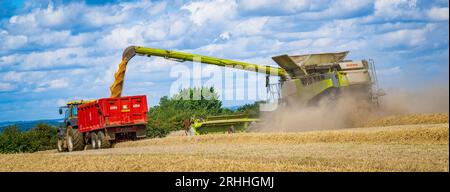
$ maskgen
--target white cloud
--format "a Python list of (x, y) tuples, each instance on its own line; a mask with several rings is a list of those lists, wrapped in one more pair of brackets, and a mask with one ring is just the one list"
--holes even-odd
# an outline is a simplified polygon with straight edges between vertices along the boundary
[(372, 5), (372, 1), (370, 0), (338, 0), (340, 1), (326, 2), (330, 5), (325, 10), (321, 11), (305, 12), (307, 13), (300, 14), (299, 18), (300, 18), (304, 20), (309, 19), (319, 19), (332, 18), (351, 17), (355, 17), (359, 16), (354, 13), (358, 13)]
[(68, 80), (62, 79), (55, 79), (57, 80), (53, 80), (48, 83), (49, 88), (63, 88), (68, 86), (70, 84), (66, 81)]
[(30, 37), (30, 42), (35, 43), (39, 46), (50, 46), (56, 44), (64, 44), (68, 42), (71, 37), (70, 31), (66, 30), (61, 30), (63, 31), (52, 31), (46, 32), (39, 34)]
[(393, 67), (384, 69), (381, 69), (377, 70), (378, 75), (385, 76), (393, 75), (397, 75), (401, 73), (402, 71), (400, 67), (398, 66)]
[(422, 45), (427, 39), (427, 33), (433, 30), (434, 26), (430, 24), (425, 27), (426, 28), (418, 29), (404, 29), (386, 33), (379, 35), (375, 35), (374, 38), (374, 42), (378, 42), (377, 46), (382, 48), (386, 48), (398, 46), (409, 46), (407, 47)]
[(47, 70), (50, 68), (77, 66), (84, 66), (92, 63), (87, 56), (88, 51), (83, 48), (63, 48), (58, 50), (39, 52), (33, 52), (26, 54), (16, 54), (0, 57), (0, 58), (4, 63), (6, 65), (12, 66), (16, 70)]
[(417, 6), (417, 0), (376, 0), (378, 1), (375, 1), (374, 9), (375, 7), (375, 12), (374, 16), (379, 18), (388, 19), (419, 19), (423, 16), (422, 15), (418, 7)]
[(188, 4), (181, 7), (181, 9), (187, 10), (191, 13), (190, 18), (194, 23), (200, 26), (208, 22), (212, 22), (212, 23), (216, 22), (221, 23), (233, 18), (236, 14), (236, 9), (237, 5), (234, 0), (226, 1), (228, 0), (211, 0), (209, 1), (204, 1), (192, 2)]
[(49, 72), (30, 71), (22, 72), (12, 71), (8, 71), (8, 72), (0, 74), (0, 79), (5, 82), (10, 82), (27, 84), (31, 84), (37, 82), (39, 81), (37, 80), (41, 80), (45, 79), (45, 77), (49, 75)]
[(242, 21), (239, 22), (233, 29), (233, 34), (238, 35), (258, 35), (264, 32), (270, 32), (268, 31), (263, 31), (263, 29), (268, 19), (267, 17), (256, 17), (254, 18), (246, 19)]
[(28, 32), (30, 27), (35, 30), (39, 30), (39, 28), (52, 28), (59, 29), (70, 28), (79, 25), (79, 27), (102, 27), (124, 22), (134, 18), (134, 13), (136, 9), (144, 9), (151, 8), (154, 4), (143, 1), (140, 2), (135, 2), (140, 6), (130, 6), (130, 3), (124, 3), (102, 6), (88, 6), (79, 2), (73, 2), (69, 4), (56, 7), (50, 2), (46, 8), (38, 8), (34, 9), (28, 14), (13, 16), (9, 21), (10, 27), (19, 28), (24, 28), (28, 27)]
[[(102, 47), (107, 47), (115, 49), (122, 49), (131, 45), (138, 45), (143, 44), (144, 38), (143, 40), (143, 36), (144, 28), (140, 25), (135, 25), (137, 26), (129, 27), (119, 27), (114, 29), (108, 34), (101, 39), (100, 38), (99, 43), (104, 46)], [(158, 37), (158, 35), (164, 35), (163, 33), (159, 33), (156, 31), (151, 35)]]
[(0, 82), (0, 92), (12, 91), (13, 90), (16, 88), (15, 86), (9, 83), (4, 83)]
[(231, 35), (230, 32), (225, 32), (221, 33), (219, 37), (223, 40), (227, 40), (230, 39)]
[(163, 1), (164, 2), (160, 2), (153, 6), (149, 8), (147, 12), (151, 15), (156, 15), (162, 13), (166, 10), (167, 6), (167, 2)]
[(292, 14), (304, 11), (308, 11), (324, 9), (328, 3), (328, 1), (320, 0), (311, 1), (303, 0), (245, 0), (239, 2), (239, 9), (244, 12), (251, 12), (255, 13), (262, 12), (269, 15), (278, 14)]
[(449, 20), (449, 8), (447, 7), (433, 7), (427, 11), (427, 15), (430, 19), (435, 20), (439, 20), (437, 21), (444, 20)]
[(69, 82), (68, 84), (67, 79), (54, 79), (56, 80), (51, 80), (48, 82), (43, 83), (39, 84), (39, 85), (34, 91), (36, 92), (40, 92), (45, 91), (51, 89), (58, 89), (65, 88), (69, 86)]
[(0, 51), (2, 51), (13, 50), (21, 47), (27, 43), (28, 39), (26, 36), (22, 35), (9, 35), (7, 31), (0, 31), (0, 43), (1, 41), (0, 47)]

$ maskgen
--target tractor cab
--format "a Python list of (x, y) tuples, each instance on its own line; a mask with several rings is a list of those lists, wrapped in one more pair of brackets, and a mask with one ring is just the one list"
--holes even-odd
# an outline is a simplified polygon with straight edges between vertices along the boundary
[(61, 106), (59, 109), (59, 114), (64, 114), (64, 123), (65, 127), (71, 126), (73, 127), (77, 127), (78, 125), (78, 113), (77, 111), (78, 105), (84, 104), (92, 101), (75, 100), (77, 101), (69, 101), (66, 106)]

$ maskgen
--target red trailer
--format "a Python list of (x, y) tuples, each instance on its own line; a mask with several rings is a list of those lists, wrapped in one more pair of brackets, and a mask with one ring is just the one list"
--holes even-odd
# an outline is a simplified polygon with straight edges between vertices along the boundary
[[(108, 142), (112, 140), (133, 139), (142, 138), (146, 136), (147, 111), (148, 112), (146, 96), (144, 95), (140, 95), (136, 96), (129, 96), (114, 98), (107, 98), (99, 99), (95, 101), (83, 104), (77, 107), (78, 113), (78, 131), (84, 135), (85, 139), (84, 140), (86, 144), (90, 140), (94, 148), (100, 148), (102, 144), (105, 145), (104, 142)], [(99, 140), (96, 144), (95, 140)]]

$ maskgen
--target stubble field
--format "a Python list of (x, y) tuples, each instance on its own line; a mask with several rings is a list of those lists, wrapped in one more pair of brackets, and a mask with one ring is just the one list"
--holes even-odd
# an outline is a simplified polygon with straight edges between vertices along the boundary
[(119, 143), (113, 149), (90, 150), (67, 153), (57, 153), (53, 151), (47, 151), (25, 154), (0, 154), (0, 171), (449, 171), (449, 133), (448, 114), (432, 114), (417, 116), (391, 117), (367, 123), (366, 127), (324, 131), (317, 131), (282, 133), (250, 133), (205, 135), (192, 137), (176, 136), (157, 139), (149, 139), (132, 142)]

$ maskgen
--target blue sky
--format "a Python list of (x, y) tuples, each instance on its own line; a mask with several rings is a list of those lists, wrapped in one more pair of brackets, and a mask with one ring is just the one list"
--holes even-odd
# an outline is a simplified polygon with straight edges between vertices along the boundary
[[(318, 0), (256, 0), (236, 1), (230, 0), (176, 1), (73, 1), (57, 0), (15, 1), (1, 0), (0, 8), (0, 121), (58, 118), (57, 107), (68, 100), (107, 97), (123, 49), (130, 45), (139, 45), (158, 48), (184, 51), (275, 66), (270, 57), (282, 54), (299, 54), (350, 50), (349, 59), (373, 58), (376, 62), (381, 86), (386, 89), (405, 87), (413, 88), (424, 82), (443, 77), (448, 85), (449, 47), (449, 3), (445, 0), (426, 1), (416, 0), (344, 0), (340, 1)], [(176, 78), (170, 76), (170, 70), (177, 63), (156, 58), (135, 57), (128, 66), (124, 91), (124, 95), (147, 94), (150, 105), (156, 105), (162, 95), (169, 95), (169, 88)], [(253, 101), (247, 99), (242, 101), (224, 100), (226, 106), (238, 105)], [(236, 78), (236, 82), (243, 82), (247, 78)], [(189, 68), (192, 63), (185, 63)], [(216, 69), (212, 67), (203, 70)]]

